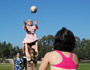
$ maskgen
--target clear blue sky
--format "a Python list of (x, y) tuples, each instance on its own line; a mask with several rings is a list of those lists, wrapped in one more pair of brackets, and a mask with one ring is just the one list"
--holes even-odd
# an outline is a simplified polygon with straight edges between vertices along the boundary
[[(71, 30), (72, 32), (73, 30), (74, 35), (80, 37), (81, 39), (83, 38), (90, 39), (90, 0), (0, 0), (0, 42), (6, 41), (7, 43), (10, 42), (15, 46), (17, 45), (21, 47), (22, 46), (22, 42), (25, 36), (25, 31), (23, 29), (23, 24), (24, 26), (23, 22), (24, 20), (27, 21), (28, 19), (32, 19), (33, 21), (38, 20), (39, 31), (38, 29), (37, 33), (38, 37), (41, 38), (45, 35), (46, 35), (46, 36), (50, 34), (55, 35), (57, 31), (61, 29), (62, 27), (66, 27), (66, 28)], [(38, 12), (36, 14), (32, 14), (30, 11), (30, 7), (33, 5), (36, 5), (38, 8)]]

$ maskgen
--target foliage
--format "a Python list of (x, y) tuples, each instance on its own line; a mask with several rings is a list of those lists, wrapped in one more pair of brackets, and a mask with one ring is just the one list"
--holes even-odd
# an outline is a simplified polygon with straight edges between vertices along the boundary
[[(90, 60), (90, 41), (88, 38), (87, 41), (84, 37), (81, 41), (79, 37), (75, 37), (76, 41), (76, 46), (74, 50), (72, 51), (78, 55), (79, 60)], [(48, 52), (53, 50), (54, 36), (50, 35), (46, 36), (44, 36), (39, 42), (39, 59), (43, 58), (44, 55)]]
[[(73, 52), (77, 54), (80, 60), (90, 60), (90, 40), (88, 39), (83, 38), (81, 41), (79, 37), (75, 37), (76, 41), (76, 46)], [(44, 55), (48, 52), (53, 51), (54, 37), (53, 35), (47, 35), (49, 36), (44, 36), (38, 41), (39, 53), (39, 57), (38, 55), (39, 60), (44, 57)], [(4, 58), (2, 59), (9, 58), (14, 58), (15, 57), (17, 52), (19, 52), (21, 55), (22, 57), (22, 49), (18, 46), (12, 47), (14, 46), (10, 43), (6, 43), (5, 41), (1, 43), (0, 44), (0, 58)]]
[(17, 52), (19, 52), (22, 56), (22, 49), (19, 48), (19, 46), (12, 47), (14, 46), (10, 43), (6, 43), (5, 41), (1, 43), (0, 44), (0, 58), (4, 59), (7, 58), (11, 58), (15, 57)]
[(39, 49), (39, 59), (43, 58), (46, 53), (52, 51), (53, 49), (54, 37), (55, 36), (49, 35), (48, 36), (44, 36), (38, 43)]

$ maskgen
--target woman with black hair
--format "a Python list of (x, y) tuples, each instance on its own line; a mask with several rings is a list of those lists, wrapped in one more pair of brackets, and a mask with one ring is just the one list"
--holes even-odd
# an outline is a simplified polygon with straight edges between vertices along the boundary
[(18, 52), (16, 56), (18, 57), (14, 58), (13, 65), (13, 70), (23, 70), (22, 63), (23, 65), (23, 60), (24, 59), (20, 58), (20, 54)]
[(44, 58), (39, 68), (39, 70), (47, 70), (48, 66), (51, 65), (51, 70), (77, 70), (78, 64), (78, 59), (77, 55), (72, 52), (75, 47), (75, 38), (72, 32), (71, 31), (66, 29), (67, 28), (63, 28), (59, 31), (58, 31), (55, 37), (54, 47), (54, 51), (47, 53)]

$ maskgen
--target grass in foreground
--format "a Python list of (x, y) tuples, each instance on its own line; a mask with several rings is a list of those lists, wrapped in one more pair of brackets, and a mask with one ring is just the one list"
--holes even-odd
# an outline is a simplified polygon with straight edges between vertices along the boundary
[[(80, 63), (78, 69), (79, 70), (90, 70), (90, 63)], [(10, 64), (0, 64), (0, 70), (13, 70), (12, 67), (12, 65)], [(38, 64), (37, 67), (38, 70), (40, 64)], [(50, 66), (49, 66), (47, 70), (50, 70)]]

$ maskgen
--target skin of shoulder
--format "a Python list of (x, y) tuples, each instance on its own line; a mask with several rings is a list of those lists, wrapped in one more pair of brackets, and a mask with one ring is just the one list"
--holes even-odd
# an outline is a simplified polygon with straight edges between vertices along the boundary
[(42, 60), (42, 62), (39, 68), (39, 70), (47, 70), (48, 66), (50, 66), (48, 65), (52, 63), (50, 62), (53, 57), (54, 57), (56, 52), (54, 51), (53, 51), (51, 52), (46, 53), (46, 54)]
[(39, 70), (47, 70), (49, 63), (50, 57), (52, 52), (48, 52), (44, 57), (42, 60), (42, 62), (39, 68)]
[(73, 54), (73, 61), (76, 62), (74, 63), (78, 65), (79, 62), (78, 57), (74, 52)]

